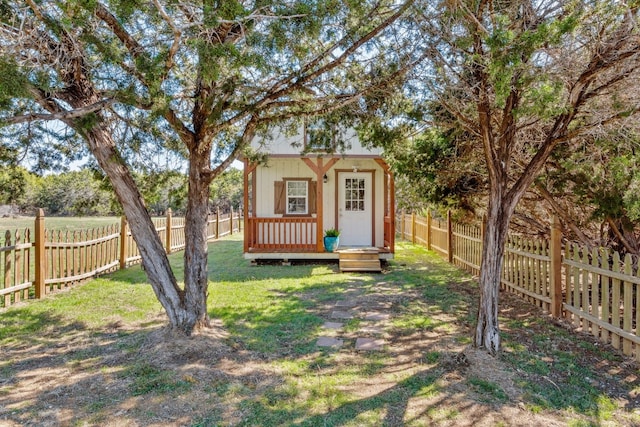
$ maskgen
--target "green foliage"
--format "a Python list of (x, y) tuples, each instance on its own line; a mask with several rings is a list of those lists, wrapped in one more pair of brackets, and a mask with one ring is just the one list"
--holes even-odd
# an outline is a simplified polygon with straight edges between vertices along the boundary
[(210, 205), (213, 210), (219, 209), (223, 211), (227, 211), (232, 207), (237, 210), (243, 204), (243, 171), (235, 168), (231, 167), (218, 176), (211, 185), (210, 190)]
[(4, 58), (0, 57), (0, 110), (4, 110), (10, 108), (16, 98), (21, 98), (28, 95), (27, 85), (28, 81), (21, 71), (18, 65), (9, 58)]
[(328, 237), (337, 237), (340, 235), (340, 231), (336, 229), (327, 229), (326, 231), (325, 229), (324, 235)]
[(588, 139), (575, 141), (573, 145), (564, 147), (554, 154), (554, 167), (550, 169), (546, 180), (556, 192), (573, 198), (579, 205), (592, 207), (592, 219), (600, 221), (610, 218), (636, 221), (640, 220), (640, 200), (637, 189), (640, 188), (640, 155), (637, 150), (640, 139), (635, 135), (624, 132), (624, 136), (611, 133), (610, 138)]
[(0, 204), (16, 204), (24, 195), (26, 190), (28, 173), (24, 168), (12, 166), (14, 167), (9, 167), (0, 169)]
[(187, 194), (187, 179), (185, 175), (176, 171), (166, 170), (168, 171), (151, 171), (145, 174), (141, 173), (134, 174), (134, 178), (150, 212), (155, 215), (160, 215), (165, 213), (169, 207), (175, 213), (184, 213), (186, 208)]
[(82, 170), (56, 174), (46, 175), (32, 181), (33, 185), (27, 190), (25, 199), (21, 204), (22, 209), (30, 211), (43, 207), (46, 215), (59, 216), (72, 216), (109, 215), (113, 213), (111, 210), (113, 194), (100, 188), (99, 182), (95, 180), (92, 172), (88, 170)]
[[(454, 132), (444, 132), (433, 127), (415, 138), (405, 140), (403, 144), (395, 144), (392, 148), (392, 152), (387, 154), (391, 163), (399, 177), (397, 187), (402, 196), (397, 198), (401, 208), (415, 209), (419, 207), (425, 207), (431, 204), (437, 204), (446, 208), (461, 208), (473, 211), (472, 199), (484, 190), (484, 178), (477, 157), (470, 156), (469, 146)], [(415, 201), (416, 199), (426, 203), (426, 205)]]

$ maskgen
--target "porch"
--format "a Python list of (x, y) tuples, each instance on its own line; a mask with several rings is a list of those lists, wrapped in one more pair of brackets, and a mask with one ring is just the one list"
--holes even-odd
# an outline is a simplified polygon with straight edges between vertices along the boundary
[[(323, 243), (323, 235), (318, 236), (318, 223), (317, 218), (260, 218), (247, 216), (245, 224), (245, 259), (339, 259), (339, 252), (326, 252)], [(389, 226), (392, 220), (385, 218), (384, 247), (356, 247), (360, 249), (368, 249), (377, 251), (380, 259), (393, 259), (390, 242), (389, 233), (393, 233), (393, 229)], [(349, 246), (340, 246), (338, 251), (357, 248)]]

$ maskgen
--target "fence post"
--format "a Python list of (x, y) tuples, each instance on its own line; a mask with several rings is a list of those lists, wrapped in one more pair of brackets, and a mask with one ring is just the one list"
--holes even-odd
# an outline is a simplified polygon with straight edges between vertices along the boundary
[(448, 261), (449, 263), (453, 263), (454, 256), (453, 255), (453, 234), (452, 229), (451, 212), (449, 209), (447, 212), (447, 253)]
[(46, 272), (45, 265), (46, 260), (45, 249), (45, 218), (43, 209), (38, 209), (35, 221), (35, 279), (35, 297), (39, 299), (44, 297), (46, 292), (45, 283), (45, 276)]
[(127, 221), (124, 215), (121, 217), (120, 236), (120, 269), (126, 269), (127, 255), (128, 250), (127, 245), (128, 240), (127, 237)]
[(414, 245), (416, 241), (416, 217), (415, 212), (412, 212), (411, 223), (411, 241)]
[(172, 212), (171, 208), (168, 208), (166, 212), (166, 224), (165, 245), (167, 255), (172, 253)]
[(561, 242), (562, 234), (560, 222), (557, 216), (554, 216), (551, 227), (550, 255), (551, 259), (551, 311), (552, 316), (558, 318), (562, 316), (562, 277), (561, 273), (562, 263), (562, 253)]
[(216, 240), (219, 239), (219, 234), (220, 228), (219, 226), (220, 222), (220, 212), (219, 208), (217, 208), (216, 213), (216, 223), (215, 234), (215, 238)]
[(431, 213), (429, 208), (427, 211), (427, 224), (426, 229), (427, 227), (426, 238), (426, 244), (427, 250), (431, 250), (431, 230), (432, 218)]
[(230, 209), (229, 217), (230, 221), (230, 235), (233, 235), (234, 224), (234, 220), (233, 218), (234, 214), (233, 210), (233, 206), (231, 204)]

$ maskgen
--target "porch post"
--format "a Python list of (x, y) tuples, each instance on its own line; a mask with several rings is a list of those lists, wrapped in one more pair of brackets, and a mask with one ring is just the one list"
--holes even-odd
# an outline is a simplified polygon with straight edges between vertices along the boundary
[(316, 226), (317, 252), (319, 253), (324, 252), (323, 237), (324, 237), (323, 222), (323, 184), (324, 186), (323, 177), (323, 161), (322, 157), (317, 157), (316, 182)]
[(249, 162), (245, 157), (244, 162), (244, 171), (243, 175), (244, 183), (243, 202), (244, 220), (244, 253), (248, 253), (249, 249), (249, 241), (250, 237), (248, 219), (249, 205), (249, 193), (248, 195), (249, 187), (248, 182), (249, 166)]
[(316, 235), (316, 249), (318, 253), (324, 252), (323, 237), (324, 230), (323, 229), (323, 175), (340, 159), (336, 158), (330, 159), (326, 166), (323, 163), (323, 157), (317, 157), (317, 163), (314, 164), (308, 157), (303, 157), (302, 160), (316, 175), (316, 228), (317, 226)]
[(389, 198), (389, 204), (390, 202), (389, 210), (389, 214), (391, 223), (390, 232), (390, 249), (391, 253), (395, 253), (395, 241), (396, 227), (395, 194), (395, 188), (394, 177), (393, 173), (390, 169), (388, 172), (389, 182), (388, 190), (390, 191)]

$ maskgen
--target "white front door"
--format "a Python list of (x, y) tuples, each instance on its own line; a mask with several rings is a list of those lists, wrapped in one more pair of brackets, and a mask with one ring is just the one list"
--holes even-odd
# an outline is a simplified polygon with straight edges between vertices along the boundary
[(372, 174), (365, 172), (361, 173), (353, 172), (340, 172), (338, 182), (338, 227), (340, 230), (340, 246), (373, 246), (372, 235)]

